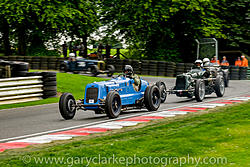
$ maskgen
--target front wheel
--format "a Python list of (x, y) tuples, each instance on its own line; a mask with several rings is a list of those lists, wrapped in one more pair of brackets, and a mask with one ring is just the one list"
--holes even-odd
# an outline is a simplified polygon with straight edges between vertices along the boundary
[(160, 108), (161, 98), (161, 94), (159, 88), (155, 85), (151, 85), (153, 86), (148, 86), (146, 89), (145, 93), (144, 94), (144, 101), (146, 108), (150, 111), (154, 111), (158, 110), (159, 106)]
[(73, 118), (76, 112), (76, 102), (72, 94), (68, 93), (64, 93), (60, 98), (59, 105), (59, 110), (62, 116), (65, 120), (68, 120)]
[(229, 79), (228, 75), (224, 75), (224, 83), (225, 87), (228, 87), (229, 85)]
[(195, 97), (197, 102), (199, 102), (203, 101), (203, 100), (205, 96), (205, 84), (203, 80), (198, 79), (196, 82), (195, 87)]
[(224, 80), (222, 76), (217, 76), (215, 83), (215, 85), (214, 89), (217, 96), (218, 97), (222, 97), (224, 95), (225, 89), (225, 85)]
[(108, 117), (111, 118), (116, 118), (120, 115), (121, 111), (121, 99), (119, 93), (115, 91), (110, 91), (107, 96), (105, 102), (105, 111)]
[(158, 81), (156, 84), (156, 85), (159, 89), (161, 94), (161, 103), (164, 103), (167, 97), (167, 95), (166, 86), (164, 82)]

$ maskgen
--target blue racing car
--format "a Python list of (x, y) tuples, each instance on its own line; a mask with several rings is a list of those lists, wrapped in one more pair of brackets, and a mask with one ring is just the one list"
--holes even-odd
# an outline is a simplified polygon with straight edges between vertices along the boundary
[(63, 61), (60, 65), (60, 71), (65, 72), (72, 72), (76, 73), (81, 72), (91, 72), (92, 76), (96, 76), (100, 74), (107, 74), (108, 77), (112, 77), (112, 76), (115, 71), (115, 67), (112, 65), (105, 65), (107, 64), (103, 61), (96, 60), (92, 60), (81, 58), (69, 58), (69, 60), (67, 60)]
[(141, 80), (138, 91), (136, 91), (133, 85), (134, 80), (123, 75), (119, 75), (119, 76), (115, 78), (108, 81), (96, 82), (88, 84), (85, 89), (85, 98), (78, 101), (75, 100), (72, 94), (68, 93), (64, 93), (60, 98), (59, 105), (59, 109), (61, 114), (64, 119), (68, 120), (73, 118), (77, 110), (81, 109), (84, 110), (93, 110), (97, 114), (101, 114), (106, 113), (109, 118), (115, 118), (119, 116), (122, 110), (134, 109), (138, 108), (140, 109), (146, 107), (150, 111), (157, 111), (161, 103), (165, 101), (167, 93), (166, 92), (166, 85), (160, 81), (155, 84), (151, 85), (146, 81), (142, 79)]

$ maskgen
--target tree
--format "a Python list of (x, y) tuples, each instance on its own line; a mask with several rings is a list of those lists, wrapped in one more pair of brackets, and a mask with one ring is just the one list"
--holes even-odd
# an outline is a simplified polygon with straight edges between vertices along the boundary
[(29, 1), (25, 0), (13, 1), (9, 0), (5, 0), (0, 3), (0, 15), (4, 17), (4, 18), (10, 26), (16, 37), (17, 37), (19, 54), (24, 55), (26, 54), (27, 45), (31, 48), (43, 46), (46, 41), (56, 38), (59, 34), (72, 33), (78, 36), (83, 36), (82, 32), (86, 32), (86, 36), (94, 30), (95, 26), (87, 26), (89, 25), (93, 25), (98, 22), (96, 15), (94, 4), (94, 1), (74, 0), (61, 1), (55, 0), (51, 0), (49, 1), (45, 0)]
[(250, 55), (250, 49), (249, 51), (250, 45), (250, 4), (249, 0), (240, 0), (236, 1), (232, 0), (227, 0), (223, 5), (224, 10), (223, 10), (219, 13), (219, 17), (221, 17), (224, 21), (225, 27), (224, 25), (223, 33), (227, 35), (227, 36), (226, 40), (221, 40), (220, 46), (224, 48), (222, 49), (238, 49)]
[(7, 20), (2, 17), (1, 16), (0, 14), (1, 19), (0, 20), (0, 32), (2, 33), (2, 37), (3, 45), (4, 54), (8, 56), (11, 55), (11, 49), (9, 36), (10, 32), (9, 33), (10, 29), (9, 25), (7, 21)]
[[(211, 37), (226, 39), (224, 38), (228, 38), (228, 34), (224, 31), (231, 28), (227, 24), (227, 20), (223, 19), (228, 15), (229, 10), (226, 8), (229, 1), (223, 0), (177, 0), (160, 0), (156, 1), (148, 0), (130, 0), (126, 1), (118, 0), (103, 0), (100, 5), (102, 10), (103, 20), (102, 18), (103, 23), (109, 27), (108, 31), (111, 35), (116, 31), (120, 31), (119, 35), (123, 35), (127, 42), (131, 44), (139, 44), (141, 48), (146, 50), (146, 58), (151, 59), (159, 59), (177, 61), (181, 59), (186, 61), (190, 61), (194, 58), (193, 56), (195, 51), (194, 40), (196, 38)], [(235, 13), (231, 9), (232, 15)], [(219, 17), (224, 13), (223, 17)]]

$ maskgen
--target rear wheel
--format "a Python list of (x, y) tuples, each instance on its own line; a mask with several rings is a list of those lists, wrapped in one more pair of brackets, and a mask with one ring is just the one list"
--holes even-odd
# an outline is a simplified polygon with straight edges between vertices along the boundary
[(203, 101), (203, 100), (205, 96), (205, 84), (203, 80), (198, 79), (196, 82), (195, 89), (195, 97), (197, 102), (199, 102)]
[(225, 85), (224, 80), (222, 76), (217, 76), (215, 83), (215, 87), (214, 87), (216, 95), (218, 96), (216, 97), (222, 97), (224, 95), (225, 89)]
[(91, 68), (91, 70), (92, 76), (96, 77), (99, 73), (99, 70), (97, 65), (93, 65)]
[(60, 71), (63, 72), (68, 72), (68, 69), (66, 65), (65, 64), (61, 64), (63, 65), (60, 65)]
[(62, 116), (65, 120), (72, 119), (74, 116), (76, 112), (76, 102), (72, 94), (68, 93), (64, 93), (60, 98), (59, 105), (59, 109)]
[(164, 82), (159, 81), (159, 82), (156, 83), (156, 85), (159, 89), (161, 94), (161, 103), (164, 103), (167, 97), (166, 86)]
[(108, 117), (111, 118), (116, 118), (120, 115), (121, 111), (121, 99), (118, 92), (114, 91), (110, 91), (112, 92), (109, 92), (106, 98), (105, 105), (105, 111)]
[(112, 65), (108, 65), (107, 68), (108, 72), (107, 75), (108, 77), (112, 77), (114, 72), (115, 72), (115, 67)]
[(151, 86), (149, 86), (147, 87), (145, 92), (144, 95), (144, 101), (146, 108), (150, 111), (154, 111), (158, 110), (159, 106), (160, 108), (161, 98), (161, 94), (159, 88), (155, 85)]

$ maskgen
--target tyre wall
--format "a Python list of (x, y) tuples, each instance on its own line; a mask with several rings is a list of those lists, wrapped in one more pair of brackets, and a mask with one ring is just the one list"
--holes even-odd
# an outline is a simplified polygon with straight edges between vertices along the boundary
[(32, 69), (50, 70), (59, 70), (61, 62), (64, 61), (64, 58), (58, 57), (52, 57), (54, 56), (48, 57), (44, 57), (46, 56), (41, 57), (23, 56), (0, 56), (0, 60), (1, 59), (8, 61), (14, 61), (25, 62), (29, 63), (29, 68)]
[[(162, 61), (148, 60), (144, 60), (138, 61), (140, 60), (127, 59), (123, 60), (119, 59), (106, 59), (107, 65), (114, 65), (117, 73), (122, 72), (124, 66), (128, 64), (134, 68), (135, 73), (145, 75), (164, 76), (171, 77), (175, 77), (176, 75), (184, 73), (190, 70), (193, 65), (192, 63), (179, 63)], [(20, 61), (29, 63), (29, 69), (55, 70), (59, 70), (61, 62), (64, 61), (64, 58), (58, 57), (41, 57), (21, 56), (0, 56), (0, 59), (12, 61)], [(229, 70), (230, 72), (229, 76), (231, 80), (241, 80), (250, 79), (250, 72), (249, 68), (242, 67), (230, 66)], [(19, 65), (23, 67), (18, 66), (15, 71), (11, 74), (19, 76), (25, 76), (26, 69), (25, 65)], [(5, 70), (0, 68), (0, 69), (0, 79)], [(1, 60), (0, 65), (1, 67)], [(21, 68), (21, 72), (20, 69)]]

